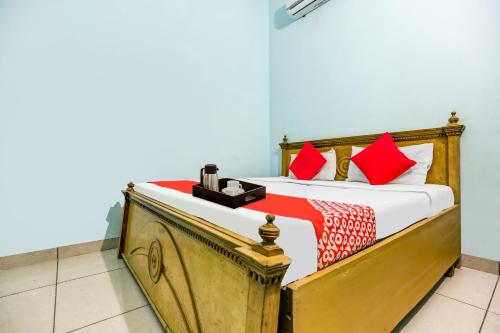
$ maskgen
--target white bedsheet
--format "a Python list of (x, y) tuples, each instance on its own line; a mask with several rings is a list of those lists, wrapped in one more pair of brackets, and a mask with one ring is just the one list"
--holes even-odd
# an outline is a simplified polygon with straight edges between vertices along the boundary
[[(281, 177), (270, 177), (268, 178), (249, 178), (244, 180), (266, 186), (267, 193), (271, 193), (313, 199), (318, 199), (338, 202), (367, 205), (374, 209), (376, 220), (376, 229), (377, 239), (382, 239), (399, 231), (422, 219), (435, 215), (444, 209), (452, 207), (454, 200), (451, 188), (447, 186), (430, 184), (422, 185), (407, 185), (395, 184), (375, 186), (363, 183), (351, 182), (323, 181), (303, 181)], [(148, 183), (140, 183), (135, 185), (135, 190), (140, 193), (204, 219), (215, 224), (255, 240), (260, 240), (257, 228), (265, 222), (265, 213), (250, 210), (243, 208), (232, 209), (200, 199), (178, 191), (161, 187)], [(286, 255), (291, 258), (292, 262), (283, 280), (283, 285), (315, 272), (317, 263), (317, 241), (312, 223), (298, 219), (276, 216), (275, 224), (282, 230), (277, 242), (284, 250)]]

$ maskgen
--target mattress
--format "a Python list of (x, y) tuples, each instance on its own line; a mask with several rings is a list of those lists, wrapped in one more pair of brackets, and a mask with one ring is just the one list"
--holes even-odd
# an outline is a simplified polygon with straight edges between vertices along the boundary
[[(453, 192), (449, 186), (432, 184), (416, 185), (390, 184), (386, 185), (371, 185), (363, 183), (336, 181), (304, 181), (280, 177), (270, 177), (266, 178), (246, 178), (242, 180), (266, 186), (267, 193), (370, 206), (375, 211), (377, 240), (390, 236), (425, 218), (433, 216), (445, 209), (453, 206), (454, 202)], [(249, 238), (259, 241), (258, 229), (265, 221), (265, 213), (242, 208), (232, 209), (174, 190), (147, 183), (138, 183), (134, 188), (137, 192), (164, 203), (170, 205)], [(317, 268), (317, 242), (315, 232), (311, 222), (288, 217), (276, 216), (275, 224), (280, 228), (281, 232), (277, 242), (292, 260), (291, 264), (282, 282), (284, 285), (315, 272)]]

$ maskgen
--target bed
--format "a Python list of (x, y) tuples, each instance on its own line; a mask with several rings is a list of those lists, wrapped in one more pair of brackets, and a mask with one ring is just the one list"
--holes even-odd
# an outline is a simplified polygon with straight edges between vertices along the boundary
[[(352, 146), (366, 146), (378, 138), (380, 134), (310, 141), (320, 152), (335, 148), (337, 159), (336, 181), (309, 182), (280, 177), (253, 179), (248, 181), (264, 184), (271, 193), (299, 195), (304, 198), (319, 196), (347, 202), (360, 200), (374, 208), (377, 216), (377, 243), (317, 272), (314, 260), (316, 253), (314, 246), (294, 246), (294, 244), (314, 244), (314, 230), (307, 223), (247, 210), (222, 209), (168, 189), (160, 189), (151, 184), (130, 184), (124, 192), (125, 202), (119, 254), (124, 260), (148, 299), (165, 329), (174, 332), (334, 332), (355, 331), (386, 332), (392, 330), (398, 323), (446, 273), (451, 276), (460, 259), (460, 137), (465, 128), (453, 113), (446, 127), (391, 133), (398, 146), (434, 143), (433, 164), (427, 176), (426, 185), (415, 188), (405, 186), (385, 185), (375, 189), (370, 185), (345, 182)], [(287, 176), (291, 154), (296, 154), (306, 142), (288, 142), (286, 135), (282, 143), (282, 176)]]

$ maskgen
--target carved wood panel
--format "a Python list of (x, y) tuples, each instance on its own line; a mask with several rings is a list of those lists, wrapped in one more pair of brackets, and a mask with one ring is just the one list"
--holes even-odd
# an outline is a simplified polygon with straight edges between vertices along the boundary
[[(397, 145), (402, 146), (430, 143), (434, 144), (433, 162), (427, 177), (427, 183), (448, 185), (452, 187), (456, 198), (455, 202), (459, 203), (460, 190), (459, 169), (460, 159), (458, 139), (466, 127), (459, 124), (455, 112), (449, 120), (448, 126), (444, 127), (391, 133)], [(337, 157), (337, 172), (334, 180), (345, 180), (347, 177), (351, 154), (352, 146), (356, 146), (365, 147), (379, 138), (381, 134), (371, 134), (367, 135), (334, 138), (330, 139), (313, 140), (309, 141), (318, 149), (323, 152), (331, 149), (335, 149)], [(289, 142), (286, 136), (280, 145), (282, 150), (282, 175), (288, 176), (288, 169), (290, 162), (290, 154), (297, 154), (303, 146), (306, 141), (296, 142)], [(453, 172), (449, 171), (453, 168)]]
[[(268, 267), (265, 275), (256, 268), (248, 266), (258, 264), (238, 256), (239, 251), (258, 256), (249, 248), (228, 249), (198, 234), (192, 234), (181, 228), (176, 228), (165, 219), (155, 215), (145, 207), (132, 201), (129, 207), (129, 215), (124, 252), (124, 258), (148, 296), (152, 304), (166, 326), (173, 332), (250, 332), (249, 327), (258, 327), (268, 322), (266, 318), (274, 317), (272, 323), (277, 324), (277, 313), (260, 314), (261, 308), (265, 303), (261, 297), (267, 297), (264, 290), (279, 290), (279, 284), (289, 262), (284, 266), (280, 265)], [(270, 264), (275, 260), (279, 265), (281, 255), (274, 259), (265, 259)], [(272, 297), (279, 303), (279, 293)], [(256, 290), (250, 294), (250, 288)]]

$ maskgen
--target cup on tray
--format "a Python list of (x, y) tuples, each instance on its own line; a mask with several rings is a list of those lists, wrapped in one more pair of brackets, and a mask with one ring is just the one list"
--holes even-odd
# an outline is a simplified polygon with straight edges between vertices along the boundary
[(236, 180), (229, 180), (227, 183), (227, 187), (223, 189), (222, 188), (222, 192), (228, 195), (235, 196), (244, 193), (244, 191), (240, 182)]

